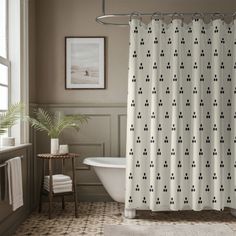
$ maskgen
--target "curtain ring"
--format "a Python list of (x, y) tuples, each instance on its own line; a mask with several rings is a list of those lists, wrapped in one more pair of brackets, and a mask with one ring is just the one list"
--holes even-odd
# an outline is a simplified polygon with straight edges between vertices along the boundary
[(232, 15), (233, 21), (236, 16), (236, 10)]
[(213, 13), (211, 19), (212, 20), (216, 19), (217, 16), (219, 16), (219, 19), (224, 20), (225, 16), (223, 13)]
[[(162, 13), (158, 12), (154, 12), (151, 16), (151, 20), (156, 19), (156, 17), (163, 16), (162, 15)], [(160, 17), (160, 18), (161, 18), (162, 17)]]
[(198, 12), (194, 13), (193, 12), (191, 19), (192, 17), (192, 20), (201, 18), (202, 20), (204, 17), (204, 15), (200, 13), (196, 13)]
[(160, 13), (160, 18), (163, 22), (164, 20), (165, 15), (162, 13)]
[(183, 24), (184, 20), (184, 14), (180, 13), (180, 18)]
[(175, 17), (179, 17), (182, 21), (183, 23), (184, 18), (184, 14), (175, 12), (175, 14), (174, 12), (171, 16), (171, 21), (173, 21)]
[(132, 12), (130, 15), (130, 21), (131, 21), (133, 17), (137, 17), (140, 21), (142, 20), (141, 13), (137, 12)]
[(174, 18), (177, 17), (181, 17), (182, 20), (182, 16), (183, 14), (175, 12), (175, 14), (174, 12), (171, 16), (171, 20), (172, 22)]

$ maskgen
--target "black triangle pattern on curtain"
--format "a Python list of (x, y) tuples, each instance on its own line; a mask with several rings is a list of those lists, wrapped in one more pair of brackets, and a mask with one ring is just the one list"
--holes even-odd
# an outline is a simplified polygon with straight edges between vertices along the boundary
[(161, 20), (153, 20), (148, 26), (137, 20), (131, 20), (130, 27), (129, 65), (128, 98), (127, 141), (126, 196), (126, 208), (130, 209), (173, 210), (189, 209), (200, 210), (208, 208), (221, 210), (225, 207), (236, 208), (236, 157), (235, 153), (236, 141), (236, 47), (236, 25), (234, 21), (228, 24), (218, 19), (206, 24), (200, 19), (195, 19), (189, 24), (183, 24), (181, 20), (175, 19), (169, 25)]

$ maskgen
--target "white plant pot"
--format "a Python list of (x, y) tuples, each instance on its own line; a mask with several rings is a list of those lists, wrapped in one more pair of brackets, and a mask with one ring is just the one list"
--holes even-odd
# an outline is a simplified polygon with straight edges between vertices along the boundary
[(51, 154), (58, 154), (59, 148), (59, 139), (57, 138), (52, 138), (51, 141)]
[(15, 138), (13, 137), (2, 137), (1, 143), (2, 141), (2, 146), (15, 146)]

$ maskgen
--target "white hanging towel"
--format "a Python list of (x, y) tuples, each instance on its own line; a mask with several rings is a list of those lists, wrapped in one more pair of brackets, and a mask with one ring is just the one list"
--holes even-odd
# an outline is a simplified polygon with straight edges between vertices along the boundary
[(12, 207), (13, 211), (17, 210), (19, 207), (23, 206), (23, 196), (22, 177), (21, 159), (20, 157), (16, 157), (7, 161), (7, 172), (8, 176), (9, 196), (9, 204), (13, 206)]

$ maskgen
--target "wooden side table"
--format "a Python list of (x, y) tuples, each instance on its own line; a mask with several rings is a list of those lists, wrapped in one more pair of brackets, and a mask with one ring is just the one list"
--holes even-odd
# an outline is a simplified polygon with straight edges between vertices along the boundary
[[(69, 154), (60, 154), (56, 155), (50, 154), (38, 154), (37, 157), (41, 159), (42, 159), (43, 163), (42, 168), (43, 168), (42, 173), (42, 177), (40, 194), (39, 203), (39, 212), (41, 212), (42, 206), (42, 196), (43, 194), (47, 194), (49, 198), (49, 219), (51, 219), (52, 203), (53, 197), (56, 196), (61, 196), (62, 198), (62, 209), (66, 208), (65, 207), (64, 196), (67, 195), (73, 195), (74, 197), (75, 211), (75, 217), (78, 218), (77, 194), (76, 189), (75, 168), (75, 158), (79, 157), (79, 154), (71, 153), (67, 153)], [(53, 193), (53, 184), (52, 175), (53, 177), (52, 168), (52, 161), (55, 160), (61, 160), (62, 162), (62, 169), (64, 165), (64, 161), (67, 159), (71, 159), (72, 161), (72, 190), (71, 192)], [(48, 161), (48, 165), (49, 183), (49, 191), (45, 190), (44, 187), (45, 166), (45, 161)]]

